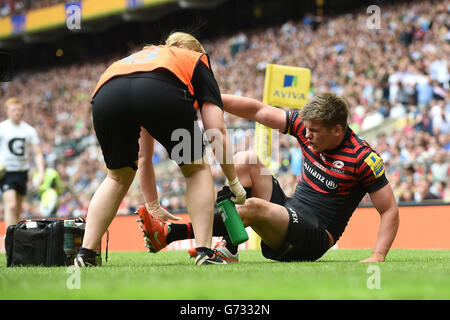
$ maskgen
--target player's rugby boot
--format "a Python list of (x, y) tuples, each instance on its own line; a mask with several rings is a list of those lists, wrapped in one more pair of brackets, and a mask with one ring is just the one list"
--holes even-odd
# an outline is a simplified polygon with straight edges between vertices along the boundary
[(154, 216), (147, 211), (144, 205), (140, 206), (136, 212), (139, 218), (135, 221), (140, 222), (139, 226), (140, 230), (144, 233), (144, 240), (145, 244), (144, 246), (148, 248), (148, 252), (156, 253), (162, 249), (166, 246), (166, 239), (167, 235), (170, 230), (170, 224), (157, 217)]
[(196, 249), (197, 253), (195, 260), (195, 265), (199, 266), (200, 265), (222, 264), (226, 264), (229, 263), (225, 261), (220, 257), (218, 256), (214, 250), (210, 249), (200, 251)]
[(187, 250), (189, 255), (190, 255), (191, 258), (195, 258), (197, 256), (197, 252), (196, 248), (191, 248)]
[(91, 255), (80, 253), (78, 253), (74, 259), (74, 266), (78, 268), (88, 267), (92, 267), (101, 266), (101, 259), (98, 258), (99, 254)]
[[(237, 263), (238, 261), (238, 253), (234, 254), (231, 253), (226, 247), (226, 242), (227, 241), (224, 240), (217, 242), (213, 248), (213, 249), (219, 257), (228, 262), (232, 262)], [(189, 248), (191, 249), (188, 249), (189, 256), (193, 258), (197, 256), (197, 252), (196, 248)]]
[(219, 256), (224, 260), (228, 262), (233, 262), (237, 263), (238, 261), (238, 251), (236, 254), (232, 254), (226, 247), (226, 240), (222, 240), (222, 241), (217, 242), (213, 248), (216, 252), (218, 256)]

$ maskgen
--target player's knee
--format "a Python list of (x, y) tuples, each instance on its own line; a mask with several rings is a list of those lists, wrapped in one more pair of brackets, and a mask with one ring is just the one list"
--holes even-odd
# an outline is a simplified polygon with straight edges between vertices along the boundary
[(249, 167), (253, 165), (258, 164), (258, 158), (257, 154), (251, 151), (241, 151), (237, 153), (236, 153), (234, 157), (234, 161), (236, 169), (237, 170), (242, 170), (246, 171), (250, 168)]
[(244, 224), (244, 225), (249, 226), (256, 224), (267, 215), (267, 207), (264, 200), (257, 198), (250, 198), (246, 200), (244, 205), (240, 207), (239, 213)]
[(15, 202), (12, 202), (5, 204), (5, 209), (8, 211), (15, 211), (17, 207), (17, 204)]
[(237, 176), (239, 179), (242, 185), (249, 187), (253, 186), (252, 185), (252, 181), (250, 172), (253, 166), (258, 165), (258, 157), (254, 152), (250, 151), (242, 151), (235, 154), (234, 159), (235, 167)]
[(120, 169), (108, 170), (107, 176), (111, 179), (122, 185), (131, 185), (132, 182), (134, 178), (136, 171), (134, 170), (130, 167), (126, 167)]
[(204, 161), (203, 161), (200, 163), (185, 164), (180, 167), (180, 168), (184, 177), (186, 178), (190, 177), (195, 174), (205, 170), (209, 170), (209, 168), (208, 164)]
[(18, 206), (17, 202), (13, 201), (5, 203), (5, 212), (8, 213), (15, 213), (17, 210)]

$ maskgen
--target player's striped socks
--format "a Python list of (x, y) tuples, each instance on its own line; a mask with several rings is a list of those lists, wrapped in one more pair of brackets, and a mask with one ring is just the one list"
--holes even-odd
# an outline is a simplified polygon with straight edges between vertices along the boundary
[[(168, 244), (174, 241), (188, 239), (192, 239), (195, 237), (191, 223), (184, 224), (180, 224), (170, 223), (171, 230), (166, 239), (167, 244)], [(213, 227), (213, 236), (227, 236), (228, 234), (224, 223), (221, 216), (218, 212), (214, 214)]]

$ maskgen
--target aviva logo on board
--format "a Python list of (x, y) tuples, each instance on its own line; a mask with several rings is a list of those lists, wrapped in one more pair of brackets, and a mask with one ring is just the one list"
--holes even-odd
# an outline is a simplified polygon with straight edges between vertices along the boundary
[(309, 92), (311, 73), (310, 69), (297, 67), (272, 64), (268, 64), (266, 67), (266, 73), (264, 91), (263, 101), (270, 105), (282, 107), (301, 108), (307, 101)]
[(283, 89), (275, 89), (273, 93), (273, 97), (276, 98), (286, 99), (297, 100), (306, 100), (307, 98), (304, 92), (301, 92), (297, 90), (289, 90), (289, 88), (296, 89), (298, 86), (298, 76), (296, 75), (285, 74), (284, 76), (283, 85)]
[(297, 87), (298, 83), (298, 76), (294, 75), (290, 75), (286, 74), (284, 77), (284, 82), (283, 87)]

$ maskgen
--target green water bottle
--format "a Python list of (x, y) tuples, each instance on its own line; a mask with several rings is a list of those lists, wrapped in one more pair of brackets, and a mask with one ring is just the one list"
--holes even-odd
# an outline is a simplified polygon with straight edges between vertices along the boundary
[(234, 245), (238, 245), (248, 240), (248, 235), (245, 229), (241, 219), (238, 213), (235, 208), (235, 204), (233, 202), (230, 198), (233, 197), (233, 194), (228, 186), (226, 186), (218, 192), (216, 203), (229, 235), (233, 244)]

